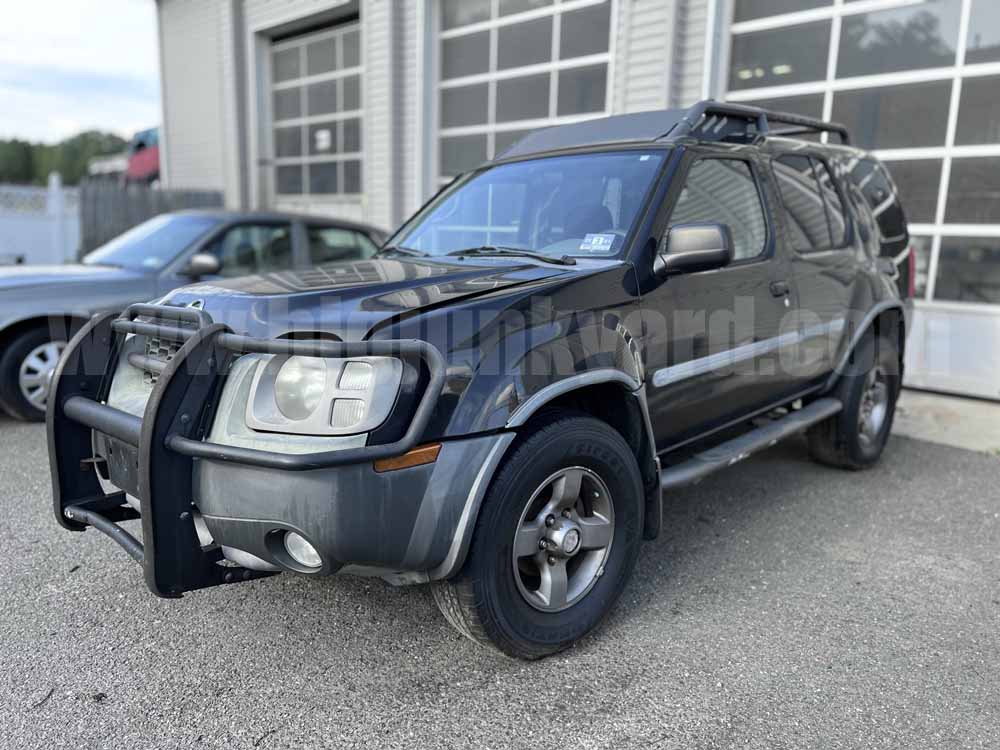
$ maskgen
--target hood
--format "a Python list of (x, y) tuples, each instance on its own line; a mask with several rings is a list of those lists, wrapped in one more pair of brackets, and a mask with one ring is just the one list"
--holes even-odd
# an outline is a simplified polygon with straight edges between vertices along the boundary
[(257, 337), (271, 338), (291, 332), (323, 332), (333, 334), (343, 340), (362, 340), (381, 323), (402, 319), (421, 312), (474, 297), (497, 293), (507, 289), (536, 286), (573, 272), (573, 268), (516, 262), (508, 258), (479, 260), (475, 263), (424, 259), (375, 258), (369, 260), (331, 264), (304, 270), (261, 275), (183, 287), (171, 293), (163, 302), (175, 305), (196, 305), (210, 314), (215, 321), (225, 323), (237, 332)]
[(18, 289), (39, 286), (48, 287), (52, 285), (96, 283), (135, 279), (144, 276), (140, 272), (116, 267), (93, 265), (72, 264), (68, 265), (20, 265), (0, 267), (0, 290)]

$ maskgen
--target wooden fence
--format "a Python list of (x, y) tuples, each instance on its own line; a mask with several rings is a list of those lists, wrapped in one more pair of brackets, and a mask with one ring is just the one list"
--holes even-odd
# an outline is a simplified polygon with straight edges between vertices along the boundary
[(116, 183), (100, 181), (84, 181), (80, 188), (81, 254), (88, 252), (133, 227), (159, 214), (183, 209), (202, 208), (215, 208), (223, 206), (223, 194), (218, 191), (192, 190), (167, 190), (138, 185), (122, 186)]

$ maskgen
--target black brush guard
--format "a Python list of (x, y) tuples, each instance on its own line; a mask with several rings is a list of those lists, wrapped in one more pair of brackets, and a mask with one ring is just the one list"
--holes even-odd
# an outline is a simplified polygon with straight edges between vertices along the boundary
[[(141, 304), (130, 306), (120, 317), (112, 313), (95, 316), (68, 344), (55, 374), (47, 412), (47, 430), (55, 516), (63, 527), (81, 532), (89, 525), (113, 539), (143, 566), (147, 587), (160, 597), (178, 597), (187, 591), (272, 575), (228, 563), (217, 545), (202, 547), (194, 525), (192, 489), (195, 459), (225, 461), (285, 471), (301, 471), (370, 461), (402, 455), (417, 444), (428, 423), (444, 383), (445, 363), (439, 351), (424, 341), (411, 340), (340, 342), (317, 340), (261, 340), (235, 334), (199, 309)], [(204, 442), (225, 377), (234, 358), (247, 352), (334, 358), (361, 356), (417, 356), (426, 363), (431, 377), (403, 437), (395, 443), (310, 454), (291, 455)], [(184, 343), (166, 365), (139, 357), (129, 358), (133, 366), (156, 368), (158, 376), (141, 419), (105, 404), (123, 340), (127, 333)], [(111, 449), (106, 461), (140, 503), (138, 512), (126, 503), (124, 491), (104, 493), (96, 469), (105, 460), (95, 454), (95, 432), (100, 434)], [(142, 522), (142, 543), (118, 523), (137, 518)]]

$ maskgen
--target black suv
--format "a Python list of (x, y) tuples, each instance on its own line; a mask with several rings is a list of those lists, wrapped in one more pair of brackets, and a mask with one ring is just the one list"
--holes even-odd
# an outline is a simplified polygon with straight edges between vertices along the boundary
[[(185, 287), (157, 305), (133, 305), (122, 316), (98, 315), (70, 342), (54, 381), (47, 426), (56, 516), (67, 530), (102, 530), (142, 564), (147, 585), (159, 597), (288, 571), (315, 576), (341, 571), (381, 577), (395, 584), (430, 583), (442, 612), (461, 633), (512, 655), (534, 659), (564, 648), (595, 627), (626, 587), (643, 539), (655, 538), (661, 525), (661, 492), (701, 478), (785, 437), (805, 430), (811, 455), (829, 465), (858, 470), (876, 463), (888, 438), (901, 379), (909, 266), (905, 223), (893, 182), (873, 156), (850, 147), (842, 126), (741, 106), (704, 101), (689, 110), (649, 112), (556, 127), (529, 135), (494, 161), (455, 179), (406, 223), (374, 259)], [(141, 517), (141, 544), (122, 524)]]

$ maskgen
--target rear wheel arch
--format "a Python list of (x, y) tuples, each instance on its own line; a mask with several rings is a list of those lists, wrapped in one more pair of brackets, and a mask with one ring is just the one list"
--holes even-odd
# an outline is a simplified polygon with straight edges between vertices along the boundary
[(888, 338), (896, 344), (899, 358), (899, 372), (902, 373), (906, 339), (906, 322), (903, 305), (899, 300), (887, 300), (873, 306), (861, 320), (860, 324), (852, 329), (848, 329), (849, 334), (853, 333), (849, 342), (838, 359), (837, 364), (824, 386), (823, 392), (828, 392), (834, 389), (848, 367), (855, 353), (866, 338), (873, 335), (877, 341), (881, 337)]

